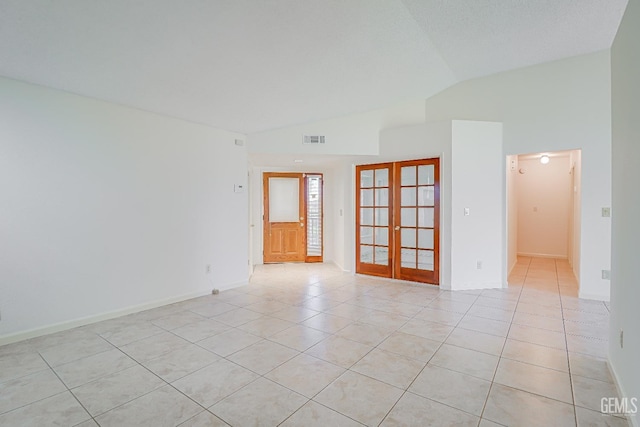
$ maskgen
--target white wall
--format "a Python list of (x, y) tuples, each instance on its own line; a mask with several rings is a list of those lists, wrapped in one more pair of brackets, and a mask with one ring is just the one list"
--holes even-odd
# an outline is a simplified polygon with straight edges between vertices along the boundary
[[(403, 104), (369, 112), (293, 126), (285, 128), (248, 135), (249, 152), (255, 153), (289, 153), (319, 155), (378, 155), (378, 137), (380, 130), (391, 127), (424, 122), (424, 100), (417, 100)], [(303, 135), (326, 135), (326, 143), (322, 145), (302, 145)]]
[(518, 195), (517, 186), (518, 164), (518, 155), (506, 156), (506, 202), (507, 206), (506, 211), (507, 231), (507, 275), (509, 274), (517, 262), (518, 232)]
[[(492, 287), (501, 287), (503, 283), (503, 236), (502, 223), (504, 215), (502, 153), (501, 125), (496, 123), (455, 121), (417, 125), (384, 130), (380, 135), (380, 155), (375, 162), (382, 162), (440, 157), (440, 198), (441, 217), (440, 244), (440, 284), (443, 289), (468, 289)], [(464, 217), (464, 207), (472, 207), (472, 216)], [(480, 271), (476, 267), (478, 259), (484, 262)]]
[(570, 260), (575, 277), (580, 281), (581, 238), (582, 210), (582, 177), (581, 154), (581, 150), (576, 150), (571, 152), (571, 164), (573, 168), (573, 216), (571, 223), (573, 228), (571, 235), (572, 241), (571, 247), (572, 253)]
[(580, 296), (589, 298), (609, 299), (609, 281), (601, 279), (601, 270), (610, 268), (610, 221), (601, 217), (601, 208), (610, 205), (611, 189), (610, 143), (611, 137), (610, 57), (608, 50), (598, 53), (576, 57), (494, 75), (457, 84), (426, 101), (426, 121), (456, 120), (478, 120), (504, 123), (504, 155), (582, 149), (582, 166), (581, 235)]
[[(637, 365), (640, 358), (640, 311), (638, 305), (640, 294), (638, 267), (638, 243), (640, 239), (640, 193), (637, 188), (640, 181), (640, 101), (640, 86), (637, 79), (640, 74), (640, 52), (637, 44), (640, 39), (640, 1), (630, 0), (612, 49), (612, 116), (613, 130), (612, 134), (613, 162), (612, 251), (612, 273), (610, 339), (610, 361), (619, 385), (624, 396), (640, 398), (640, 370)], [(619, 330), (624, 330), (624, 348), (619, 348)], [(639, 414), (631, 417), (635, 426), (640, 426)]]
[[(451, 283), (451, 164), (451, 143), (452, 127), (451, 122), (440, 122), (395, 128), (382, 131), (379, 136), (380, 146), (380, 155), (375, 161), (359, 162), (359, 164), (374, 163), (440, 157), (440, 215), (441, 219), (440, 240), (440, 284), (443, 289), (450, 289)], [(349, 235), (350, 240), (352, 268), (355, 272), (355, 233), (354, 229), (355, 219), (355, 213), (353, 213), (355, 199), (353, 197), (351, 202), (352, 216), (349, 226)], [(352, 182), (349, 186), (354, 187), (352, 172)]]
[(537, 256), (557, 258), (568, 258), (568, 247), (570, 216), (572, 216), (570, 160), (568, 153), (560, 156), (551, 156), (549, 164), (541, 164), (538, 158), (524, 157), (519, 158), (519, 171), (517, 175), (518, 209), (518, 254), (526, 256)]
[[(502, 125), (498, 123), (461, 121), (453, 121), (451, 145), (452, 149), (451, 215), (451, 289), (470, 289), (499, 288), (506, 284), (506, 271), (504, 267), (506, 260), (505, 237), (505, 186), (504, 158), (502, 154)], [(465, 215), (465, 208), (469, 208), (469, 215)], [(478, 261), (482, 265), (478, 269)]]
[(347, 211), (348, 201), (351, 189), (347, 187), (345, 183), (349, 181), (348, 177), (351, 170), (349, 164), (343, 164), (332, 171), (332, 180), (326, 187), (325, 195), (333, 200), (333, 210), (327, 210), (327, 216), (332, 216), (334, 229), (332, 234), (327, 234), (327, 245), (333, 243), (334, 253), (333, 262), (344, 271), (351, 271), (349, 262), (346, 256), (346, 250), (345, 246), (347, 222), (350, 218)]
[[(234, 145), (234, 139), (243, 136), (166, 117), (6, 79), (0, 79), (0, 308), (0, 342), (42, 332), (43, 327), (207, 293), (214, 287), (224, 288), (247, 282), (247, 219), (248, 193), (234, 194), (234, 183), (247, 184), (246, 149)], [(206, 275), (206, 264), (212, 264), (212, 274)]]

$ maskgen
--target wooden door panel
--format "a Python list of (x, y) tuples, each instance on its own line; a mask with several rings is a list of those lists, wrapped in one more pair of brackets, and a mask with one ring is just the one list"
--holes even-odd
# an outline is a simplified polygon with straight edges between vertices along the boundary
[[(282, 262), (304, 262), (306, 254), (306, 230), (304, 226), (304, 178), (303, 174), (295, 173), (264, 173), (263, 177), (264, 215), (264, 235), (263, 239), (264, 245), (263, 262), (267, 263)], [(269, 178), (286, 178), (298, 180), (298, 194), (293, 196), (297, 196), (298, 208), (297, 217), (301, 220), (294, 222), (272, 222), (270, 218)], [(292, 214), (296, 216), (295, 210)]]
[[(296, 254), (301, 253), (301, 245), (302, 241), (299, 237), (300, 234), (298, 229), (283, 229), (284, 252), (288, 255)], [(298, 227), (295, 224), (294, 227)]]
[(300, 233), (298, 229), (301, 226), (297, 223), (276, 223), (271, 228), (271, 233), (269, 241), (269, 251), (265, 252), (269, 260), (265, 262), (295, 262), (304, 261), (303, 241), (300, 237)]

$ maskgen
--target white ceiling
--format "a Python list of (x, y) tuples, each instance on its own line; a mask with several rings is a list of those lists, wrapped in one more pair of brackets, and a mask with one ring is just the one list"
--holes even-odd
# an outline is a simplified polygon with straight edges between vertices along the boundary
[(234, 131), (249, 133), (375, 109), (409, 100), (424, 99), (461, 80), (610, 48), (628, 0), (137, 0), (0, 0), (0, 75)]

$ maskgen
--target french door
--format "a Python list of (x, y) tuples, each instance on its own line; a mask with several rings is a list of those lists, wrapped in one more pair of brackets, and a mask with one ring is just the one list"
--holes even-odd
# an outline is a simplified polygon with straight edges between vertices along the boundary
[(439, 284), (439, 159), (425, 159), (400, 162), (357, 166), (356, 171), (357, 207), (356, 226), (356, 269), (357, 273), (435, 284)]

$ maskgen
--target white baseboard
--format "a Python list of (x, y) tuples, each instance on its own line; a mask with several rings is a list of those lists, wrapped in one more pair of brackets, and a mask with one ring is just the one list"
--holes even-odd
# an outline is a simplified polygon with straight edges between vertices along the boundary
[[(614, 381), (618, 394), (622, 398), (627, 398), (638, 397), (636, 396), (629, 396), (625, 391), (622, 386), (618, 376), (608, 356), (607, 358), (607, 365), (611, 375)], [(640, 420), (638, 414), (631, 416), (627, 416), (626, 419), (633, 427), (640, 427)]]
[(508, 269), (507, 274), (507, 278), (510, 275), (517, 264), (517, 260), (512, 263), (512, 264)]
[(452, 291), (464, 291), (474, 290), (497, 289), (501, 289), (505, 287), (502, 282), (490, 282), (488, 283), (467, 283), (452, 285), (450, 289)]
[[(13, 343), (24, 340), (67, 330), (82, 326), (123, 316), (191, 299), (211, 294), (212, 289), (207, 289), (190, 293), (140, 304), (98, 314), (31, 329), (2, 336), (0, 336), (0, 346)], [(223, 285), (219, 285), (217, 289), (221, 291), (232, 289), (246, 284), (246, 282), (238, 282)]]
[(597, 294), (587, 293), (580, 291), (578, 297), (581, 299), (593, 300), (600, 301), (609, 302), (610, 300), (610, 295), (608, 294)]
[(342, 271), (348, 273), (350, 273), (350, 270), (345, 269), (345, 268), (334, 260), (333, 260), (329, 262), (334, 265)]
[(518, 251), (517, 256), (529, 257), (542, 258), (555, 259), (568, 260), (568, 257), (565, 255), (551, 254), (533, 253), (523, 252), (519, 252)]

